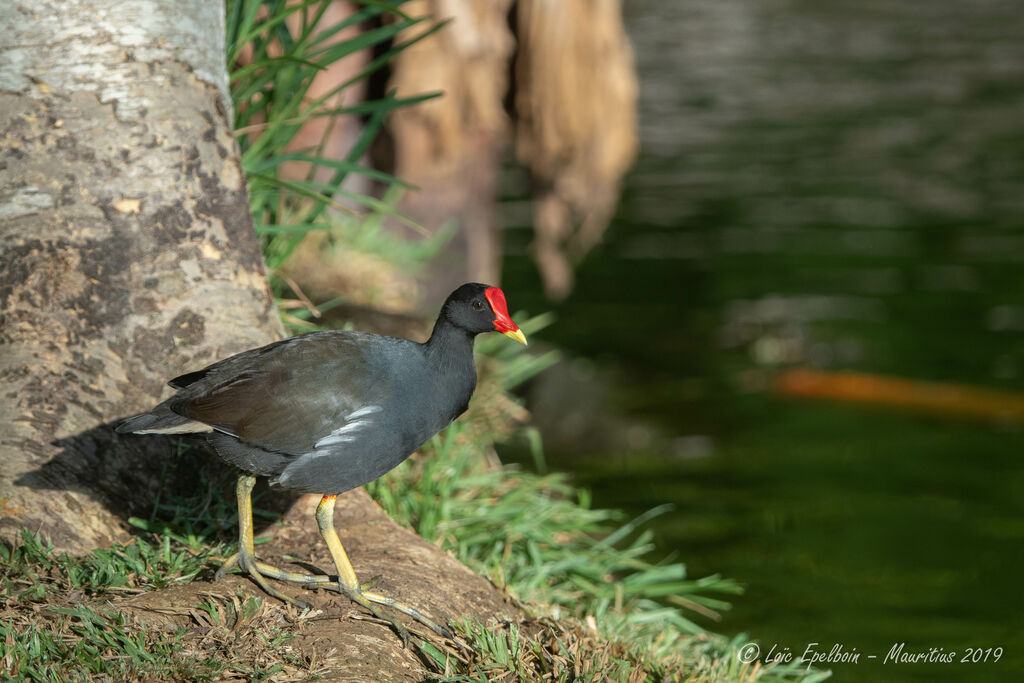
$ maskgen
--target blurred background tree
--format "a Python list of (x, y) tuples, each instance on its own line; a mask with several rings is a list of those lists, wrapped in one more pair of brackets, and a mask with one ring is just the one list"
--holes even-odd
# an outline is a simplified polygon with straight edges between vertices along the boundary
[[(407, 16), (423, 20), (395, 35), (395, 44), (409, 44), (394, 59), (383, 87), (401, 99), (433, 92), (442, 96), (392, 112), (386, 123), (387, 136), (376, 140), (371, 162), (411, 185), (398, 200), (396, 208), (445, 242), (423, 272), (403, 287), (405, 303), (426, 311), (439, 304), (448, 291), (464, 281), (500, 282), (503, 239), (497, 211), (498, 187), (509, 146), (514, 143), (519, 162), (529, 171), (535, 204), (535, 233), (532, 250), (549, 296), (561, 300), (571, 291), (574, 265), (599, 241), (617, 202), (622, 177), (634, 159), (636, 144), (636, 75), (618, 0), (550, 2), (499, 0), (463, 3), (440, 0), (416, 0), (401, 6)], [(343, 157), (353, 119), (334, 120), (330, 139), (322, 142), (311, 129), (301, 137), (317, 142), (317, 149)], [(370, 58), (363, 52), (318, 75), (311, 93), (329, 90)], [(352, 289), (311, 276), (307, 253), (287, 270), (296, 281), (318, 291)], [(334, 2), (331, 12), (354, 11), (354, 6)], [(415, 240), (422, 238), (404, 228), (404, 234)], [(420, 297), (409, 297), (411, 284)]]

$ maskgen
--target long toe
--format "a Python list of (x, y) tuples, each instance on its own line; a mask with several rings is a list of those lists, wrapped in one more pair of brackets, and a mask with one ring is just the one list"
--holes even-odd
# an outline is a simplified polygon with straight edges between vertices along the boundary
[(276, 569), (259, 562), (252, 556), (246, 553), (239, 553), (236, 558), (229, 558), (236, 560), (240, 568), (267, 594), (283, 602), (291, 604), (305, 610), (312, 610), (311, 604), (284, 594), (269, 585), (260, 570), (261, 566), (272, 569)]
[(220, 581), (232, 568), (238, 564), (239, 560), (239, 553), (235, 553), (225, 560), (215, 573), (214, 578), (215, 581)]
[(337, 578), (324, 574), (308, 574), (283, 570), (271, 565), (256, 560), (255, 564), (259, 573), (266, 577), (282, 581), (286, 581), (314, 587), (329, 587), (325, 584), (332, 584), (337, 583)]
[(314, 607), (309, 603), (304, 601), (287, 595), (270, 586), (259, 572), (254, 568), (248, 572), (249, 575), (265, 593), (283, 602), (291, 604), (305, 610), (310, 610)]
[(417, 609), (400, 602), (391, 597), (373, 592), (360, 590), (361, 595), (370, 602), (390, 607), (405, 614), (428, 628), (436, 634), (442, 637), (450, 640), (454, 640), (454, 635), (446, 628), (439, 625), (424, 615)]
[(371, 600), (367, 598), (364, 592), (358, 587), (354, 589), (347, 589), (339, 584), (340, 591), (350, 599), (366, 609), (376, 618), (390, 624), (392, 628), (401, 639), (403, 643), (403, 647), (408, 648), (410, 636), (408, 629), (395, 618), (389, 615), (385, 615)]

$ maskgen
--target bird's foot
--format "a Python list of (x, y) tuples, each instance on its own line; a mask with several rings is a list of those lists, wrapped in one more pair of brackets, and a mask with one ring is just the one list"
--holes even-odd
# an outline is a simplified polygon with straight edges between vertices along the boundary
[(236, 565), (244, 572), (267, 594), (284, 602), (308, 610), (313, 606), (306, 602), (284, 594), (270, 586), (264, 577), (282, 580), (289, 580), (307, 584), (318, 584), (318, 579), (323, 578), (325, 583), (330, 577), (319, 577), (312, 575), (304, 575), (291, 572), (286, 572), (270, 565), (257, 561), (253, 555), (243, 552), (239, 552), (228, 558), (217, 571), (214, 577), (214, 581), (219, 581), (231, 569)]
[(408, 649), (410, 636), (408, 629), (394, 617), (383, 613), (375, 604), (366, 598), (362, 592), (357, 589), (352, 591), (346, 590), (341, 590), (347, 597), (366, 609), (377, 619), (389, 623), (392, 628), (401, 639), (404, 648)]
[(409, 632), (397, 619), (383, 614), (377, 605), (390, 607), (410, 617), (443, 638), (454, 641), (454, 635), (448, 629), (437, 624), (416, 609), (387, 596), (370, 591), (364, 590), (362, 586), (357, 585), (353, 588), (346, 587), (339, 582), (331, 586), (324, 586), (337, 590), (353, 601), (367, 609), (377, 618), (388, 622), (401, 638), (404, 646), (408, 648)]
[(271, 565), (257, 561), (256, 564), (258, 570), (263, 576), (277, 580), (292, 582), (312, 587), (321, 587), (336, 582), (336, 579), (326, 574), (308, 574), (283, 570)]

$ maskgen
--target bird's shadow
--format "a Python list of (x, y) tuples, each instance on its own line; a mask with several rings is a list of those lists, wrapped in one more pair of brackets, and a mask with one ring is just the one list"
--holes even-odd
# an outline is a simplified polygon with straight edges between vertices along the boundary
[[(48, 461), (16, 478), (13, 484), (39, 491), (72, 491), (110, 511), (121, 523), (123, 529), (134, 534), (163, 529), (206, 536), (209, 542), (235, 540), (237, 515), (234, 492), (237, 472), (215, 456), (202, 435), (175, 436), (118, 434), (113, 431), (117, 423), (112, 421), (51, 443), (59, 450)], [(261, 481), (254, 494), (256, 528), (261, 529), (274, 523), (289, 509), (296, 495), (268, 487)], [(73, 536), (77, 519), (53, 520), (53, 528), (43, 530), (52, 537)], [(73, 503), (67, 507), (73, 513), (77, 511)], [(80, 514), (88, 515), (88, 508), (81, 508)], [(111, 539), (121, 535), (112, 530)]]

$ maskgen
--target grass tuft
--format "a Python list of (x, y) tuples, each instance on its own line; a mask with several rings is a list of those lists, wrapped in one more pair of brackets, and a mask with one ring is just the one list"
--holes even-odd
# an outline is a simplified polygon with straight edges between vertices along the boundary
[(23, 531), (20, 544), (12, 546), (0, 543), (0, 580), (8, 597), (27, 602), (48, 600), (52, 594), (66, 594), (75, 592), (83, 596), (96, 597), (112, 594), (134, 593), (165, 587), (174, 583), (191, 581), (207, 564), (210, 557), (224, 553), (224, 546), (216, 545), (196, 550), (180, 544), (169, 535), (138, 536), (127, 544), (105, 549), (98, 549), (78, 558), (54, 551), (52, 545), (27, 531)]
[(175, 656), (181, 635), (147, 631), (125, 615), (109, 609), (99, 609), (81, 605), (73, 607), (48, 607), (35, 610), (13, 611), (8, 606), (0, 620), (0, 642), (4, 643), (2, 662), (2, 671), (9, 680), (54, 681), (83, 680), (99, 676), (108, 680), (155, 679), (199, 680), (210, 677), (195, 663)]
[(456, 630), (472, 649), (466, 658), (457, 658), (432, 648), (424, 649), (434, 670), (429, 680), (447, 683), (524, 683), (541, 680), (563, 683), (618, 681), (624, 683), (638, 683), (660, 681), (686, 681), (696, 683), (720, 683), (724, 681), (759, 681), (763, 683), (780, 683), (801, 680), (805, 683), (818, 683), (828, 677), (827, 673), (808, 671), (798, 665), (764, 667), (741, 664), (734, 655), (743, 642), (742, 636), (730, 642), (720, 637), (706, 635), (694, 638), (690, 644), (656, 666), (638, 656), (637, 649), (623, 642), (606, 639), (592, 623), (583, 624), (573, 620), (542, 618), (527, 618), (516, 621), (498, 621), (483, 625), (466, 620), (456, 626)]
[(211, 594), (205, 602), (178, 615), (190, 617), (188, 627), (160, 629), (139, 621), (132, 612), (119, 611), (108, 598), (155, 590), (191, 580), (211, 564), (212, 555), (224, 552), (220, 545), (197, 552), (164, 534), (147, 540), (139, 536), (130, 543), (76, 557), (54, 552), (51, 545), (26, 531), (17, 545), (0, 544), (0, 578), (3, 588), (0, 610), (0, 678), (7, 680), (53, 681), (84, 680), (212, 680), (228, 677), (260, 681), (278, 674), (289, 679), (310, 677), (324, 671), (314, 656), (292, 650), (287, 643), (304, 626), (286, 606), (250, 597)]

